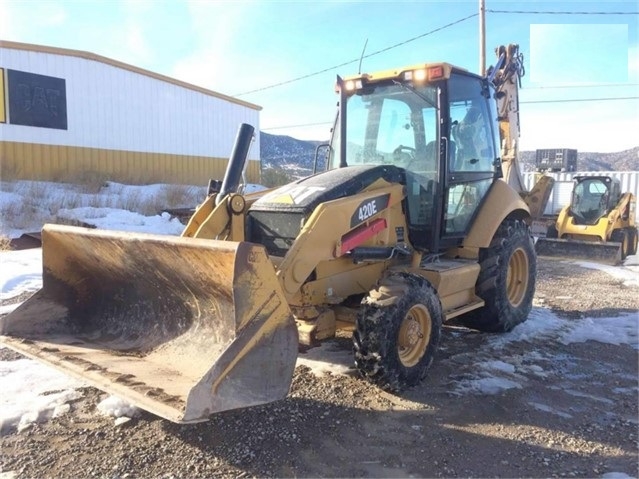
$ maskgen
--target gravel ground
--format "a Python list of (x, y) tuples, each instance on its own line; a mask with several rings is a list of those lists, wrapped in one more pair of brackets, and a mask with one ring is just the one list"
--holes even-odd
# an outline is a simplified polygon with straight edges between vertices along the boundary
[[(565, 345), (548, 337), (496, 345), (494, 335), (481, 334), (449, 324), (444, 330), (441, 349), (425, 382), (399, 396), (385, 393), (350, 374), (317, 376), (308, 367), (298, 366), (288, 398), (275, 404), (219, 414), (208, 422), (184, 427), (145, 413), (120, 425), (96, 412), (96, 406), (106, 395), (93, 388), (81, 389), (82, 397), (72, 402), (70, 413), (18, 432), (8, 431), (1, 437), (0, 478), (51, 478), (102, 477), (106, 478), (245, 477), (599, 477), (612, 472), (608, 477), (638, 477), (638, 351), (627, 345), (614, 345), (590, 341)], [(563, 321), (568, 322), (585, 317), (610, 317), (639, 311), (639, 294), (608, 274), (569, 263), (540, 259), (534, 315), (549, 308)], [(487, 364), (515, 365), (509, 376), (520, 385), (494, 394), (460, 394), (457, 387)], [(0, 351), (1, 360), (13, 360), (20, 356), (5, 349)], [(337, 338), (336, 345), (350, 350), (349, 338)]]

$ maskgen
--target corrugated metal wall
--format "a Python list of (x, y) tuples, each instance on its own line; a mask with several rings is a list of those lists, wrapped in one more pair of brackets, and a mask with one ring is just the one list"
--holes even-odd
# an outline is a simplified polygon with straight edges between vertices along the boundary
[[(620, 181), (622, 192), (630, 192), (634, 194), (636, 198), (639, 198), (639, 171), (591, 171), (589, 172), (575, 172), (547, 173), (555, 179), (555, 183), (545, 213), (550, 215), (559, 213), (562, 208), (570, 203), (573, 184), (572, 180), (574, 176), (580, 175), (585, 176), (609, 176)], [(533, 187), (539, 174), (532, 172), (528, 172), (523, 174), (525, 184), (528, 190)], [(637, 209), (637, 218), (639, 221), (639, 209)]]
[[(8, 41), (0, 43), (0, 67), (66, 79), (67, 130), (54, 129), (10, 124), (10, 111), (8, 122), (0, 125), (2, 169), (24, 177), (44, 179), (83, 169), (101, 171), (116, 174), (142, 179), (152, 163), (154, 180), (164, 171), (166, 180), (203, 183), (208, 177), (221, 178), (240, 123), (249, 123), (255, 127), (257, 134), (250, 151), (247, 171), (250, 182), (259, 180), (259, 107), (195, 87), (189, 88), (184, 84), (126, 65), (90, 54), (87, 58), (74, 55), (82, 52), (53, 49), (41, 47), (47, 51), (30, 51), (20, 44), (14, 49)], [(123, 171), (123, 167), (130, 168), (129, 172)]]

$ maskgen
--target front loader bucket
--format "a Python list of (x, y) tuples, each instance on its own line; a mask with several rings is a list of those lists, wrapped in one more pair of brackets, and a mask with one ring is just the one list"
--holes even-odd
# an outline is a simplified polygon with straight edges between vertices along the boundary
[(545, 238), (539, 238), (535, 245), (536, 253), (540, 256), (556, 257), (567, 259), (576, 259), (614, 265), (621, 263), (621, 244), (612, 242), (595, 242), (576, 240), (555, 239)]
[(297, 329), (271, 263), (263, 247), (255, 244), (108, 231), (47, 224), (42, 231), (43, 255), (43, 288), (13, 312), (0, 320), (0, 342), (23, 354), (54, 366), (159, 416), (180, 423), (203, 421), (216, 412), (261, 404), (284, 398), (288, 393), (296, 360), (298, 345)]

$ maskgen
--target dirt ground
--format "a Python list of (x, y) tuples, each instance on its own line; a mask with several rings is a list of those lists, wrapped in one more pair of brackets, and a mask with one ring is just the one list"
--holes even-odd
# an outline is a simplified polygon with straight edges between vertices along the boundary
[[(96, 404), (106, 395), (93, 388), (82, 389), (82, 397), (72, 403), (72, 412), (21, 431), (8, 431), (1, 437), (0, 478), (95, 478), (270, 477), (638, 477), (638, 351), (632, 347), (591, 341), (563, 344), (551, 334), (500, 343), (499, 336), (482, 334), (453, 325), (446, 325), (440, 349), (427, 379), (419, 386), (399, 395), (384, 393), (350, 373), (318, 376), (305, 366), (297, 367), (289, 398), (269, 405), (219, 414), (205, 424), (180, 426), (146, 413), (121, 425), (96, 413)], [(540, 259), (533, 315), (544, 318), (550, 308), (556, 321), (563, 322), (637, 314), (639, 303), (638, 291), (605, 273), (564, 262)], [(491, 394), (463, 391), (462, 385), (473, 384), (485, 366), (498, 370), (515, 386)], [(336, 347), (350, 350), (350, 340), (342, 338), (335, 341)], [(17, 354), (1, 350), (0, 359), (18, 358)]]

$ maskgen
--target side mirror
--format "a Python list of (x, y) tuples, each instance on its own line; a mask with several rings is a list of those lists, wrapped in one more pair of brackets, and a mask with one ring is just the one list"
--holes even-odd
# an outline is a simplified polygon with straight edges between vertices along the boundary
[(323, 166), (324, 166), (323, 170), (327, 170), (328, 166), (329, 154), (331, 149), (330, 144), (326, 143), (317, 146), (315, 150), (313, 169), (313, 174), (316, 174), (318, 171), (318, 166), (322, 166), (320, 159), (323, 161)]

